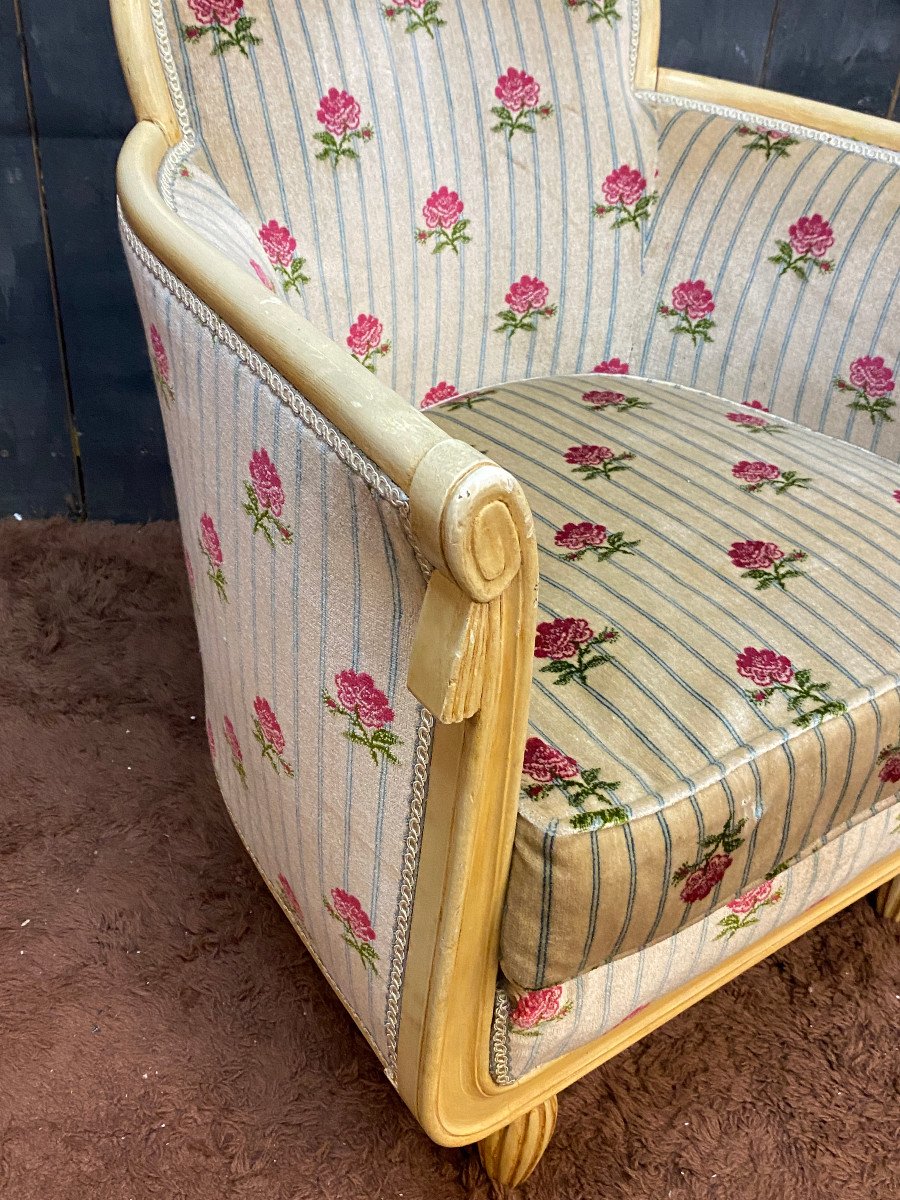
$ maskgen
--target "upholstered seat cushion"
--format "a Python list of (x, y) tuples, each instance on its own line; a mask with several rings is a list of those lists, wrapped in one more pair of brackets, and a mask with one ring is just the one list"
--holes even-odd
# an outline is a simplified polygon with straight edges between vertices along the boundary
[(516, 383), (428, 407), (438, 425), (494, 457), (520, 480), (533, 507), (541, 556), (541, 588), (530, 723), (502, 942), (505, 977), (528, 989), (555, 984), (678, 931), (871, 814), (897, 792), (900, 737), (900, 467), (751, 407), (676, 386), (596, 373)]

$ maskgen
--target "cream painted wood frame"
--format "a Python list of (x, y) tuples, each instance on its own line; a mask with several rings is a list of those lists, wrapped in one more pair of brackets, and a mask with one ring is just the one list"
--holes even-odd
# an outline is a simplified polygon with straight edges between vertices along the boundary
[[(648, 1006), (638, 1017), (506, 1086), (495, 1085), (489, 1071), (489, 1045), (499, 958), (500, 925), (515, 829), (518, 787), (529, 705), (538, 575), (532, 516), (519, 485), (510, 474), (442, 431), (322, 334), (198, 237), (165, 205), (156, 183), (163, 156), (183, 135), (164, 77), (146, 0), (110, 0), (119, 54), (139, 122), (126, 139), (117, 169), (118, 194), (125, 221), (154, 255), (408, 494), (414, 535), (433, 567), (412, 652), (408, 683), (411, 690), (438, 718), (403, 994), (396, 1084), (403, 1099), (435, 1142), (450, 1146), (482, 1140), (482, 1156), (494, 1179), (517, 1183), (534, 1167), (553, 1131), (556, 1093), (766, 956), (900, 873), (900, 852), (878, 864), (808, 911), (715, 968)], [(658, 68), (659, 0), (641, 0), (641, 34), (634, 71), (637, 88), (698, 102), (751, 109), (758, 114), (900, 150), (900, 132), (892, 123), (765, 91)], [(896, 884), (879, 897), (889, 914), (896, 908)]]

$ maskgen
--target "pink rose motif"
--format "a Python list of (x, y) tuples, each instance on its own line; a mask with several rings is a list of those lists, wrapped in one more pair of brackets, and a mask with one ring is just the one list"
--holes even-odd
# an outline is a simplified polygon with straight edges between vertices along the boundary
[(259, 239), (271, 263), (275, 266), (289, 267), (293, 259), (297, 246), (297, 242), (287, 227), (282, 225), (277, 220), (273, 219), (261, 227), (258, 232)]
[(523, 70), (511, 67), (498, 78), (494, 94), (500, 104), (491, 108), (491, 112), (498, 119), (491, 131), (505, 133), (510, 141), (517, 131), (536, 132), (532, 117), (548, 118), (554, 110), (551, 104), (540, 104), (540, 86), (532, 76)]
[(752, 428), (760, 429), (768, 427), (769, 423), (762, 418), (748, 413), (728, 413), (725, 418), (733, 423)]
[(640, 171), (627, 164), (623, 164), (607, 175), (602, 184), (602, 189), (606, 204), (595, 204), (593, 211), (595, 216), (602, 218), (609, 214), (615, 214), (613, 225), (614, 230), (630, 223), (640, 229), (640, 222), (648, 219), (651, 207), (658, 199), (657, 192), (650, 195), (646, 194), (647, 181)]
[(574, 523), (568, 522), (555, 535), (555, 544), (569, 550), (578, 551), (593, 547), (600, 547), (607, 541), (607, 527), (589, 522)]
[(610, 480), (614, 472), (626, 469), (626, 462), (634, 458), (634, 454), (630, 452), (615, 453), (611, 448), (597, 445), (570, 446), (564, 453), (564, 460), (572, 465), (574, 473), (582, 474), (587, 481), (601, 476)]
[(672, 298), (672, 307), (678, 312), (684, 313), (693, 322), (713, 312), (715, 308), (712, 293), (703, 280), (685, 280), (673, 287)]
[(548, 296), (549, 290), (546, 284), (538, 278), (523, 275), (517, 282), (513, 283), (505, 296), (505, 302), (514, 313), (525, 314), (533, 310), (542, 308), (546, 303)]
[(784, 552), (774, 542), (755, 541), (733, 542), (728, 554), (734, 566), (742, 570), (768, 569), (776, 562), (784, 558)]
[(279, 755), (283, 753), (285, 746), (285, 739), (279, 723), (268, 701), (258, 695), (254, 701), (253, 708), (260, 726), (267, 742), (271, 744)]
[(809, 216), (802, 216), (789, 229), (789, 241), (796, 254), (820, 259), (834, 243), (834, 234), (831, 225), (819, 213)]
[(261, 506), (268, 509), (275, 516), (281, 516), (285, 499), (280, 477), (266, 449), (261, 448), (252, 452), (249, 464), (249, 469), (253, 490)]
[(275, 292), (275, 286), (259, 262), (250, 258), (249, 264), (259, 280), (270, 292)]
[(769, 687), (780, 684), (785, 685), (791, 683), (794, 676), (794, 670), (790, 659), (769, 649), (759, 649), (748, 646), (737, 656), (736, 666), (738, 673), (760, 687)]
[(879, 772), (879, 778), (882, 782), (889, 783), (900, 783), (900, 752), (890, 755), (886, 758)]
[(346, 339), (346, 343), (354, 357), (364, 366), (373, 372), (375, 371), (374, 357), (386, 354), (390, 348), (390, 341), (382, 341), (383, 324), (376, 316), (369, 314), (360, 314), (351, 326)]
[(755, 484), (778, 479), (781, 473), (776, 465), (759, 461), (752, 461), (742, 460), (734, 465), (732, 469), (733, 476), (747, 484)]
[(348, 346), (353, 354), (357, 356), (364, 356), (379, 346), (383, 332), (383, 324), (373, 315), (360, 314), (351, 327), (346, 340)]
[(710, 315), (716, 309), (712, 293), (703, 279), (697, 280), (685, 280), (675, 285), (672, 291), (672, 300), (670, 305), (663, 304), (658, 307), (658, 315), (675, 320), (670, 332), (676, 335), (685, 334), (691, 338), (692, 344), (696, 347), (699, 342), (711, 342), (713, 339), (709, 331), (716, 326)]
[(206, 733), (211, 756), (211, 757), (215, 762), (216, 754), (216, 747), (214, 734), (211, 720), (208, 716), (206, 719)]
[(896, 489), (892, 494), (892, 498), (900, 504), (900, 489)]
[(499, 77), (495, 89), (495, 95), (502, 105), (511, 113), (515, 113), (524, 108), (534, 108), (539, 104), (540, 87), (534, 78), (526, 72), (510, 67), (505, 74)]
[(356, 159), (360, 156), (353, 145), (354, 141), (370, 142), (375, 134), (370, 124), (360, 128), (361, 106), (351, 94), (332, 86), (320, 99), (316, 114), (317, 120), (325, 128), (313, 134), (313, 139), (319, 142), (322, 147), (316, 154), (316, 160), (330, 161), (336, 169), (341, 158)]
[(334, 137), (339, 138), (354, 130), (358, 129), (361, 111), (358, 102), (346, 91), (331, 87), (325, 95), (321, 97), (316, 115), (318, 120)]
[(288, 906), (302, 921), (303, 918), (302, 909), (295, 893), (291, 885), (283, 873), (279, 873), (278, 878), (278, 882), (282, 895)]
[(458, 390), (452, 384), (442, 381), (432, 387), (426, 394), (421, 401), (420, 408), (425, 409), (433, 406), (441, 402), (455, 398), (459, 395)]
[(449, 190), (446, 184), (430, 195), (423, 207), (423, 214), (428, 229), (434, 229), (438, 227), (445, 229), (451, 229), (461, 217), (464, 207), (457, 192)]
[(278, 543), (276, 533), (281, 543), (292, 544), (293, 531), (281, 518), (285, 501), (281, 478), (265, 447), (253, 451), (249, 463), (250, 480), (245, 482), (244, 488), (247, 498), (241, 507), (253, 521), (252, 534), (261, 532), (273, 550)]
[(812, 267), (826, 273), (832, 269), (833, 262), (824, 258), (825, 253), (834, 243), (834, 232), (831, 225), (819, 213), (802, 217), (789, 227), (787, 241), (776, 239), (778, 253), (769, 257), (769, 261), (780, 267), (779, 276), (791, 271), (806, 283)]
[(622, 393), (609, 390), (591, 391), (583, 394), (583, 400), (587, 403), (596, 408), (600, 408), (612, 406), (616, 407), (625, 403), (627, 397)]
[(593, 368), (593, 373), (627, 375), (629, 372), (629, 364), (620, 360), (617, 356), (610, 359), (602, 361)]
[(334, 715), (349, 718), (348, 725), (342, 735), (351, 743), (362, 746), (367, 750), (374, 764), (379, 765), (383, 761), (393, 764), (399, 762), (392, 748), (402, 744), (401, 739), (387, 727), (395, 719), (395, 714), (384, 692), (377, 687), (370, 675), (346, 668), (334, 676), (337, 700), (323, 690), (322, 698), (326, 708)]
[(770, 410), (760, 400), (748, 400), (741, 403), (747, 407), (767, 412)]
[(241, 14), (244, 7), (244, 0), (188, 0), (188, 5), (201, 25), (219, 24), (225, 26), (234, 23)]
[(744, 149), (762, 151), (767, 162), (773, 157), (788, 157), (788, 147), (799, 144), (797, 140), (781, 130), (771, 129), (758, 125), (752, 129), (748, 126), (743, 125), (738, 128), (738, 134), (751, 137), (751, 141)]
[(623, 164), (608, 174), (602, 185), (603, 194), (608, 203), (614, 205), (620, 203), (630, 206), (637, 202), (646, 189), (648, 180), (636, 169), (632, 168), (627, 164)]
[(590, 466), (599, 466), (613, 457), (613, 451), (608, 447), (592, 445), (584, 445), (570, 448), (564, 454), (565, 461), (571, 464)]
[(851, 384), (871, 398), (885, 397), (895, 390), (895, 381), (892, 371), (886, 366), (882, 356), (872, 357), (864, 356), (852, 361), (849, 374)]
[(561, 984), (544, 989), (524, 993), (518, 1001), (509, 1018), (510, 1022), (519, 1029), (531, 1030), (543, 1022), (554, 1019), (560, 1015), (560, 1004), (563, 990)]
[(376, 935), (369, 916), (357, 898), (343, 889), (338, 887), (331, 889), (331, 901), (323, 897), (326, 909), (332, 917), (341, 923), (344, 929), (343, 939), (359, 956), (361, 961), (366, 969), (378, 973), (375, 964), (379, 957), (372, 944)]
[(160, 334), (155, 324), (151, 324), (150, 329), (150, 338), (155, 361), (158, 372), (164, 382), (170, 383), (170, 369), (168, 356)]
[(424, 30), (430, 38), (434, 38), (434, 29), (444, 26), (447, 22), (439, 16), (440, 0), (394, 0), (394, 2), (383, 8), (384, 15), (389, 20), (405, 15), (407, 20), (406, 27), (406, 33), (414, 33), (418, 30)]
[(189, 43), (201, 40), (205, 35), (212, 33), (213, 47), (211, 54), (216, 55), (223, 54), (233, 48), (238, 50), (244, 57), (248, 56), (247, 47), (260, 44), (260, 39), (251, 32), (255, 19), (244, 14), (244, 0), (188, 0), (188, 5), (199, 23), (182, 27), (182, 36)]
[(239, 762), (243, 762), (243, 756), (241, 747), (232, 722), (226, 714), (223, 719), (223, 724), (225, 735), (229, 745), (232, 756)]
[(261, 747), (262, 757), (267, 760), (277, 776), (282, 770), (287, 777), (293, 777), (293, 767), (284, 759), (285, 739), (281, 727), (268, 700), (257, 695), (254, 701), (253, 736)]
[(341, 888), (332, 888), (331, 893), (332, 903), (335, 911), (340, 919), (346, 923), (353, 934), (358, 939), (371, 942), (375, 940), (376, 935), (368, 915), (357, 898)]
[(223, 728), (230, 750), (232, 765), (245, 787), (247, 783), (246, 778), (246, 771), (243, 760), (243, 753), (233, 725), (227, 714), (223, 718)]
[(756, 590), (765, 590), (774, 585), (786, 592), (788, 580), (803, 577), (803, 571), (798, 568), (798, 564), (807, 558), (806, 552), (795, 550), (787, 555), (776, 543), (756, 540), (733, 543), (728, 553), (733, 565), (743, 571), (743, 577), (756, 580)]
[[(258, 235), (268, 258), (282, 281), (285, 293), (293, 289), (299, 293), (301, 285), (309, 283), (310, 279), (303, 269), (306, 264), (305, 258), (296, 255), (297, 242), (287, 227), (273, 219), (259, 229)], [(251, 264), (262, 282), (273, 291), (272, 283), (258, 265), (251, 260)]]
[(463, 218), (464, 205), (457, 192), (444, 185), (429, 196), (422, 209), (427, 228), (417, 230), (417, 240), (421, 245), (434, 238), (435, 244), (431, 253), (437, 254), (448, 248), (458, 255), (458, 244), (471, 241), (467, 232), (469, 221)]
[(223, 557), (220, 541), (213, 519), (209, 514), (204, 512), (201, 517), (200, 522), (201, 533), (200, 538), (203, 551), (212, 567), (218, 567), (222, 565)]
[(576, 778), (580, 770), (576, 761), (548, 744), (538, 737), (532, 736), (526, 741), (523, 765), (523, 773), (539, 783), (551, 783), (555, 778), (566, 779)]
[(893, 372), (885, 364), (883, 357), (862, 356), (851, 363), (848, 382), (839, 377), (833, 381), (839, 390), (852, 392), (854, 398), (848, 406), (854, 410), (864, 412), (869, 416), (874, 425), (879, 417), (891, 421), (890, 409), (896, 407), (896, 402), (889, 398), (896, 386)]
[(773, 885), (771, 880), (765, 880), (747, 892), (733, 899), (727, 903), (727, 907), (733, 912), (739, 915), (747, 915), (758, 905), (765, 903), (772, 893)]
[(537, 624), (534, 657), (552, 659), (564, 659), (576, 656), (580, 648), (588, 644), (594, 638), (594, 632), (589, 624), (584, 619), (568, 617)]
[(339, 701), (349, 711), (355, 711), (363, 725), (370, 729), (378, 728), (388, 724), (394, 720), (395, 714), (386, 696), (375, 684), (371, 676), (366, 673), (358, 673), (348, 668), (335, 675), (335, 683)]
[(707, 862), (689, 875), (681, 891), (680, 895), (685, 904), (691, 904), (705, 898), (721, 880), (733, 861), (731, 854), (716, 853)]
[(555, 316), (556, 306), (547, 304), (549, 290), (546, 284), (536, 277), (523, 275), (519, 280), (511, 284), (504, 298), (508, 308), (497, 314), (501, 323), (494, 331), (504, 332), (510, 337), (519, 330), (534, 332), (537, 327), (534, 318)]
[(594, 409), (598, 410), (607, 409), (612, 409), (618, 412), (627, 412), (633, 409), (650, 407), (649, 402), (642, 400), (636, 396), (627, 396), (623, 393), (613, 390), (593, 390), (583, 394), (582, 399)]

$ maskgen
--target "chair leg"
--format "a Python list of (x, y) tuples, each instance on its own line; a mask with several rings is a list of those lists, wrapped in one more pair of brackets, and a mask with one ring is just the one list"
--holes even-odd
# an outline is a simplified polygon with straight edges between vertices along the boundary
[(900, 876), (896, 876), (882, 885), (875, 894), (875, 904), (876, 912), (885, 918), (900, 923)]
[(480, 1157), (487, 1173), (493, 1182), (507, 1187), (516, 1187), (526, 1179), (536, 1167), (548, 1145), (556, 1125), (558, 1104), (556, 1096), (552, 1096), (508, 1125), (478, 1142)]

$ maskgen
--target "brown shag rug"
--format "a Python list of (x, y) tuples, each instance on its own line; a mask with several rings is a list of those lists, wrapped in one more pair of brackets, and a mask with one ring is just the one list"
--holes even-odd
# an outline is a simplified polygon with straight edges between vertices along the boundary
[[(200, 672), (177, 528), (0, 522), (0, 1193), (18, 1200), (332, 1200), (459, 1200), (492, 1195), (474, 1152), (438, 1149), (421, 1133), (255, 873), (224, 813), (206, 749)], [(798, 1200), (886, 1200), (900, 1195), (898, 1138), (900, 974), (896, 929), (861, 901), (563, 1093), (556, 1139), (522, 1194), (532, 1200), (752, 1200), (779, 1195)]]

